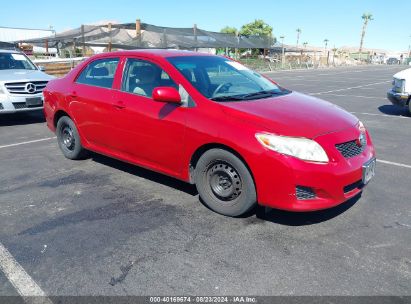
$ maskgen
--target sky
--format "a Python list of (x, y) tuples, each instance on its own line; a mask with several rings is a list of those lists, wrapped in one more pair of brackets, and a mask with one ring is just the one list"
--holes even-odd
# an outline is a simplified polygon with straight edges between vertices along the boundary
[(52, 25), (57, 32), (78, 27), (82, 24), (91, 24), (103, 21), (114, 21), (122, 23), (133, 22), (140, 18), (142, 22), (160, 26), (177, 27), (191, 27), (195, 24), (202, 29), (213, 31), (217, 31), (226, 26), (232, 26), (237, 28), (256, 19), (262, 19), (273, 27), (273, 34), (277, 37), (285, 35), (284, 44), (296, 44), (296, 28), (302, 28), (300, 43), (306, 42), (310, 45), (322, 46), (324, 39), (328, 38), (330, 47), (350, 46), (355, 47), (359, 45), (362, 23), (361, 15), (365, 12), (373, 13), (374, 19), (369, 23), (364, 44), (365, 48), (385, 49), (401, 51), (407, 51), (411, 42), (411, 0), (398, 0), (394, 2), (383, 0), (354, 0), (336, 1), (312, 0), (308, 1), (300, 0), (289, 1), (263, 0), (208, 0), (204, 1), (174, 0), (102, 0), (98, 1), (88, 0), (52, 1), (46, 0), (4, 1), (0, 0), (1, 10), (0, 26), (32, 28), (47, 28)]

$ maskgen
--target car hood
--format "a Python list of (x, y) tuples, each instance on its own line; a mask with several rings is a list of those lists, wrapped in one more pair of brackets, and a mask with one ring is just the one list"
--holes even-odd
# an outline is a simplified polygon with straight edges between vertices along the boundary
[(250, 122), (261, 128), (262, 132), (270, 132), (281, 135), (290, 136), (312, 138), (325, 134), (340, 131), (355, 126), (358, 122), (358, 118), (339, 107), (326, 101), (299, 93), (294, 92), (286, 95), (263, 99), (249, 101), (233, 102), (227, 102), (221, 103), (226, 114), (239, 119), (243, 122)]
[(56, 78), (43, 72), (38, 70), (27, 70), (17, 69), (15, 70), (9, 69), (5, 70), (0, 70), (0, 81), (2, 82), (25, 81), (46, 81)]
[(397, 73), (393, 76), (394, 78), (401, 79), (410, 79), (411, 77), (411, 68), (404, 70)]

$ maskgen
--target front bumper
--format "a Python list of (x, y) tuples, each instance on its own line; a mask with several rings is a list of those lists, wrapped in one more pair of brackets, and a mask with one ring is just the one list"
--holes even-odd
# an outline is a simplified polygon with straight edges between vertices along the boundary
[[(271, 151), (265, 151), (259, 159), (260, 164), (267, 164), (267, 166), (260, 166), (254, 171), (259, 203), (265, 206), (280, 209), (299, 212), (320, 210), (336, 206), (359, 194), (364, 186), (362, 182), (363, 165), (376, 156), (370, 136), (367, 132), (367, 144), (361, 154), (347, 159), (336, 149), (335, 144), (351, 141), (359, 136), (359, 132), (355, 128), (318, 137), (316, 141), (321, 144), (328, 154), (330, 161), (325, 164), (308, 162), (292, 157), (275, 153)], [(299, 187), (303, 189), (312, 189), (314, 197), (302, 199), (296, 194)]]
[(411, 96), (405, 93), (399, 93), (395, 92), (392, 90), (391, 90), (387, 92), (387, 97), (390, 101), (392, 103), (395, 105), (398, 105), (403, 107), (406, 106), (408, 101), (410, 97)]
[[(0, 94), (0, 114), (14, 113), (21, 112), (25, 112), (39, 110), (43, 110), (44, 98), (42, 92), (37, 94), (32, 94), (28, 95), (24, 94), (16, 96), (17, 95)], [(26, 102), (26, 98), (41, 98), (43, 102), (41, 105), (27, 106)]]

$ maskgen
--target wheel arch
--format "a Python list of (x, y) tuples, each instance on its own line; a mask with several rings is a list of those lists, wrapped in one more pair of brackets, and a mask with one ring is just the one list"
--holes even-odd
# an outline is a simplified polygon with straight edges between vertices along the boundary
[(71, 119), (70, 115), (68, 113), (63, 110), (58, 110), (54, 115), (53, 120), (53, 124), (56, 129), (57, 125), (59, 119), (64, 116), (68, 116)]
[(221, 149), (227, 151), (231, 153), (240, 159), (244, 164), (245, 165), (254, 181), (255, 187), (257, 188), (254, 175), (250, 167), (245, 159), (239, 152), (227, 145), (219, 143), (207, 143), (197, 148), (193, 154), (192, 154), (189, 165), (189, 182), (194, 185), (194, 171), (198, 162), (198, 161), (203, 154), (212, 149)]

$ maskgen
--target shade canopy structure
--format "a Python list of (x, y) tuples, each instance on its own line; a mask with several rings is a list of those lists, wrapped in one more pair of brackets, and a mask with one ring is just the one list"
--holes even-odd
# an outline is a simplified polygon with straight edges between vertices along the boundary
[(121, 49), (152, 48), (173, 48), (184, 49), (207, 48), (233, 48), (256, 49), (270, 48), (274, 42), (273, 37), (263, 36), (245, 36), (208, 31), (200, 29), (195, 26), (191, 28), (181, 28), (163, 27), (138, 22), (136, 23), (112, 24), (102, 25), (83, 25), (78, 28), (56, 34), (51, 36), (24, 40), (25, 41), (14, 41), (20, 43), (28, 43), (33, 45), (53, 47), (60, 49), (74, 45), (94, 47), (103, 46)]

